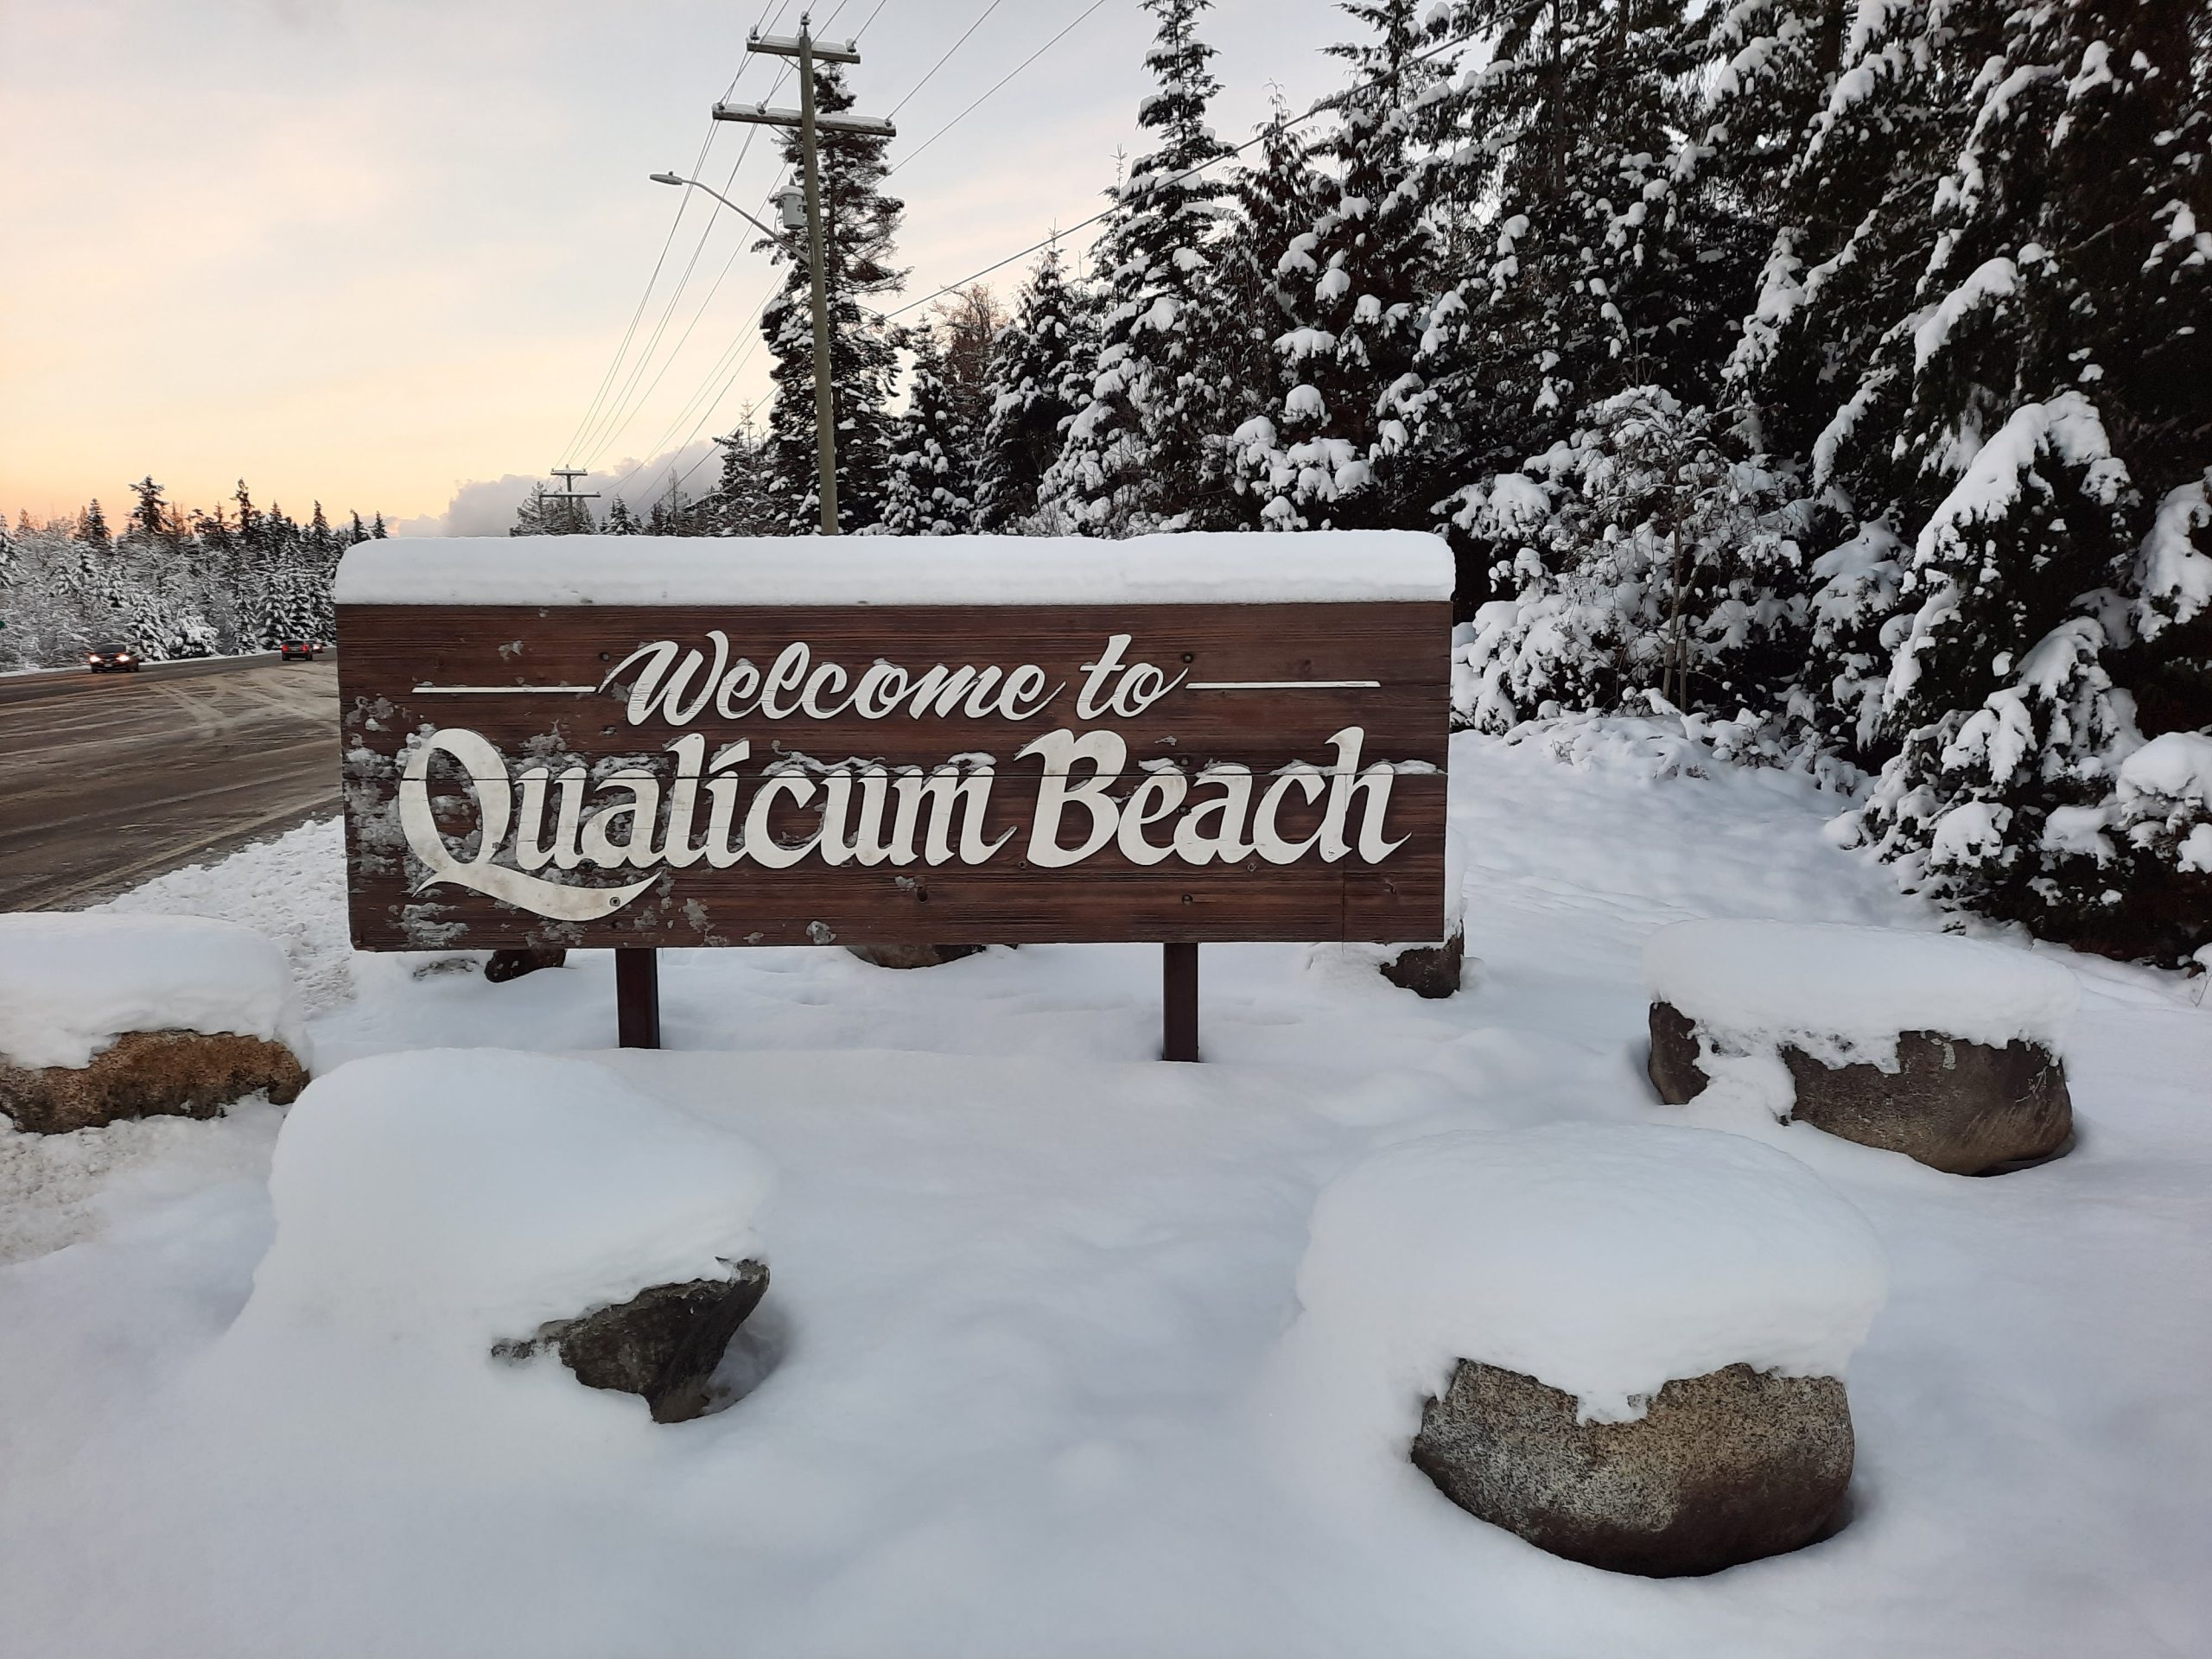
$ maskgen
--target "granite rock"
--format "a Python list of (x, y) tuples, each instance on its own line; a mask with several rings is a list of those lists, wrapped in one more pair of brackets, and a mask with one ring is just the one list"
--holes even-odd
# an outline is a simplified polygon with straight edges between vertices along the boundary
[(259, 1092), (278, 1105), (291, 1103), (308, 1082), (307, 1071), (282, 1042), (236, 1033), (206, 1033), (174, 1030), (125, 1033), (83, 1067), (23, 1068), (0, 1062), (0, 1110), (22, 1130), (51, 1135), (152, 1116), (214, 1116), (241, 1097)]
[(519, 1359), (551, 1346), (580, 1382), (593, 1388), (635, 1394), (645, 1398), (656, 1422), (683, 1421), (705, 1414), (711, 1402), (709, 1384), (732, 1338), (765, 1296), (770, 1276), (766, 1264), (748, 1260), (734, 1264), (730, 1277), (648, 1287), (625, 1302), (596, 1308), (572, 1319), (547, 1322), (532, 1338), (500, 1343), (493, 1351), (501, 1358)]
[(1427, 1401), (1411, 1458), (1457, 1505), (1555, 1554), (1609, 1570), (1652, 1576), (1700, 1574), (1799, 1548), (1819, 1536), (1836, 1514), (1850, 1482), (1855, 1443), (1843, 1383), (1834, 1377), (1786, 1377), (1738, 1364), (1664, 1385), (1640, 1419), (1626, 1422), (1579, 1422), (1576, 1398), (1522, 1373), (1462, 1360), (1442, 1396)]
[[(1898, 1152), (1948, 1173), (1979, 1174), (2047, 1159), (2064, 1150), (2073, 1134), (2070, 1097), (2060, 1059), (2039, 1045), (2016, 1040), (1999, 1048), (1927, 1031), (1907, 1031), (1898, 1035), (1897, 1070), (1888, 1071), (1869, 1062), (1832, 1066), (1792, 1046), (1779, 1050), (1795, 1086), (1791, 1118), (1861, 1144)], [(1699, 1046), (1696, 1025), (1670, 1004), (1660, 1001), (1650, 1005), (1649, 1075), (1663, 1101), (1679, 1105), (1696, 1097), (1710, 1081), (1697, 1063)]]

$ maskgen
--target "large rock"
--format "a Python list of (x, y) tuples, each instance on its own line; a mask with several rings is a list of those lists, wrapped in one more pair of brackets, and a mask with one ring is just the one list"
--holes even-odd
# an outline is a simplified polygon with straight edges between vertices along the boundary
[(1406, 946), (1381, 962), (1379, 970), (1387, 981), (1426, 999), (1440, 999), (1455, 995), (1462, 986), (1465, 944), (1464, 928), (1455, 928), (1448, 938), (1438, 944)]
[(563, 947), (503, 949), (493, 951), (485, 963), (482, 975), (486, 982), (498, 983), (509, 982), (541, 970), (561, 968), (565, 965), (567, 952)]
[(245, 1035), (165, 1030), (125, 1033), (83, 1066), (22, 1067), (0, 1061), (0, 1109), (22, 1130), (53, 1134), (106, 1125), (118, 1120), (154, 1116), (214, 1116), (236, 1100), (259, 1092), (278, 1105), (293, 1102), (308, 1080), (304, 1066), (283, 1042)]
[(1578, 1423), (1576, 1397), (1518, 1372), (1462, 1360), (1442, 1397), (1427, 1401), (1412, 1459), (1459, 1506), (1554, 1554), (1605, 1569), (1659, 1577), (1704, 1573), (1801, 1547), (1818, 1536), (1834, 1516), (1850, 1483), (1855, 1445), (1843, 1382), (1834, 1377), (1786, 1377), (1739, 1364), (1665, 1384), (1637, 1421)]
[(764, 1297), (770, 1278), (765, 1263), (748, 1260), (734, 1264), (731, 1278), (648, 1287), (624, 1303), (597, 1308), (571, 1319), (547, 1322), (532, 1338), (499, 1343), (493, 1351), (501, 1357), (518, 1360), (550, 1345), (580, 1382), (592, 1388), (636, 1394), (645, 1399), (656, 1422), (685, 1421), (703, 1414), (710, 1402), (709, 1384), (733, 1337)]
[(857, 945), (846, 947), (851, 955), (875, 967), (901, 970), (941, 965), (980, 953), (985, 947), (976, 944), (924, 944), (899, 945)]
[[(1898, 1034), (1895, 1071), (1866, 1062), (1833, 1066), (1787, 1043), (1777, 1050), (1795, 1084), (1790, 1117), (1860, 1144), (1900, 1152), (1941, 1171), (1976, 1175), (2047, 1158), (2063, 1150), (2073, 1134), (2070, 1099), (2061, 1062), (2046, 1047), (2018, 1039), (2000, 1046), (1968, 1041), (1930, 1031), (1912, 1030)], [(1649, 1075), (1663, 1101), (1678, 1105), (1696, 1098), (1710, 1080), (1700, 1065), (1697, 1024), (1665, 1001), (1650, 1006)]]

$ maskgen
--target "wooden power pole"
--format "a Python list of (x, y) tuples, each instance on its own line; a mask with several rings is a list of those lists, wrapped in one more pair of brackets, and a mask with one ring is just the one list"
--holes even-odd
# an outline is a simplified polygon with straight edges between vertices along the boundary
[(823, 131), (894, 137), (895, 128), (888, 118), (817, 113), (813, 67), (817, 60), (852, 65), (861, 61), (855, 43), (818, 43), (810, 35), (810, 16), (802, 16), (800, 32), (796, 37), (750, 35), (747, 51), (798, 60), (802, 99), (798, 110), (717, 104), (711, 111), (715, 119), (798, 130), (802, 141), (805, 209), (810, 261), (815, 392), (822, 534), (838, 534), (835, 443), (835, 408), (830, 372), (830, 336), (826, 287), (825, 236), (817, 134)]
[[(575, 489), (575, 480), (589, 476), (584, 469), (561, 467), (552, 469), (550, 475), (563, 480), (564, 487), (559, 492), (547, 492), (546, 499), (574, 503), (599, 498), (597, 492), (580, 492)], [(573, 516), (564, 519), (564, 528), (574, 525)]]

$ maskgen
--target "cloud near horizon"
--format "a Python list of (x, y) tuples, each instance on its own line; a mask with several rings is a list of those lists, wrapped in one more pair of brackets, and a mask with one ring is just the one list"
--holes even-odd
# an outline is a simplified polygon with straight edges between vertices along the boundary
[[(717, 476), (712, 459), (715, 448), (710, 440), (703, 438), (640, 463), (626, 460), (575, 481), (578, 490), (596, 493), (600, 499), (589, 505), (601, 518), (619, 495), (641, 517), (673, 488), (679, 488), (684, 500), (696, 500), (712, 488)], [(504, 536), (513, 524), (517, 511), (536, 486), (550, 482), (544, 475), (509, 473), (493, 480), (472, 480), (461, 484), (442, 512), (400, 519), (390, 525), (395, 534), (418, 537)]]

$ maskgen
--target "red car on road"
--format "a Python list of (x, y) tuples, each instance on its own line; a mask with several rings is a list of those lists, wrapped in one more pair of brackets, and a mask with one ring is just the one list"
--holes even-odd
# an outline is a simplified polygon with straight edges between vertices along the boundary
[(305, 661), (311, 661), (326, 650), (326, 644), (319, 639), (312, 641), (291, 639), (280, 641), (277, 647), (281, 660), (290, 660), (296, 658)]

